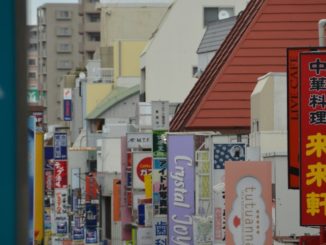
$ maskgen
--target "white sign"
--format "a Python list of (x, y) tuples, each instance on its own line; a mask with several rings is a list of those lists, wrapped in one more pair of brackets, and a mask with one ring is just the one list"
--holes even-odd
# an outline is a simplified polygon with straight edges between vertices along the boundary
[(68, 192), (66, 188), (58, 188), (56, 189), (55, 190), (55, 196), (54, 200), (55, 202), (55, 216), (58, 216), (67, 214), (68, 195)]
[(152, 229), (151, 227), (147, 228), (143, 228), (139, 227), (137, 230), (137, 244), (146, 245), (153, 245)]
[(153, 240), (154, 244), (167, 244), (167, 235), (168, 231), (167, 220), (167, 216), (165, 215), (157, 215), (153, 217)]
[(66, 100), (72, 100), (72, 89), (70, 88), (64, 88), (63, 91), (63, 99)]
[(133, 188), (136, 189), (143, 189), (145, 188), (144, 181), (144, 176), (152, 173), (152, 153), (150, 152), (134, 152), (133, 155)]
[(127, 147), (130, 149), (151, 149), (152, 147), (152, 134), (150, 133), (127, 133)]

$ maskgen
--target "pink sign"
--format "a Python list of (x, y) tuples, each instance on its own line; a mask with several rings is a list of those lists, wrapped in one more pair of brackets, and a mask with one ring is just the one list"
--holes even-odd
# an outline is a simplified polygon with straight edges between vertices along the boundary
[(226, 162), (225, 169), (226, 170), (225, 181), (227, 183), (225, 191), (226, 195), (226, 244), (229, 245), (256, 244), (267, 245), (272, 244), (272, 182), (271, 177), (272, 171), (270, 162), (233, 162)]

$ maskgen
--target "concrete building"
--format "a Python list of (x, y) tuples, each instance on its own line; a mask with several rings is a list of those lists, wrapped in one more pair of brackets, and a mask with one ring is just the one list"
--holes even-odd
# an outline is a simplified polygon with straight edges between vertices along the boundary
[(100, 47), (100, 41), (101, 37), (100, 28), (101, 13), (96, 7), (100, 0), (79, 0), (79, 14), (81, 18), (79, 25), (79, 32), (81, 36), (81, 41), (79, 45), (79, 51), (81, 55), (81, 65), (84, 66), (86, 65), (88, 60), (94, 59), (94, 55), (96, 50)]
[(38, 53), (37, 49), (38, 45), (37, 32), (37, 26), (29, 26), (28, 29), (28, 40), (27, 61), (27, 70), (28, 92), (28, 103), (30, 107), (41, 106), (42, 90), (43, 89), (38, 82)]
[(203, 35), (207, 24), (211, 22), (238, 14), (246, 5), (246, 1), (242, 0), (207, 0), (203, 1), (193, 0), (178, 0), (173, 2), (166, 15), (152, 39), (150, 43), (143, 53), (141, 59), (142, 82), (141, 87), (141, 100), (148, 102), (155, 100), (167, 100), (171, 102), (182, 102), (197, 80), (194, 75), (197, 71), (197, 56), (196, 51)]
[(45, 87), (44, 95), (46, 98), (45, 121), (48, 125), (60, 123), (61, 112), (60, 107), (60, 92), (59, 84), (63, 75), (67, 74), (72, 69), (78, 67), (80, 58), (78, 47), (79, 39), (78, 27), (79, 13), (78, 4), (44, 4), (38, 8), (38, 62), (39, 72), (38, 77), (40, 84)]

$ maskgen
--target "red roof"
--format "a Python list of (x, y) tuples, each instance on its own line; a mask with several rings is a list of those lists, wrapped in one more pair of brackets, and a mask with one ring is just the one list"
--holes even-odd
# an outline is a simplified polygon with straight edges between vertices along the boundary
[(197, 131), (202, 130), (206, 131), (237, 132), (250, 132), (250, 96), (257, 82), (257, 78), (269, 72), (286, 72), (286, 47), (318, 46), (318, 20), (326, 18), (326, 0), (251, 0), (220, 48), (177, 112), (170, 124), (170, 131)]

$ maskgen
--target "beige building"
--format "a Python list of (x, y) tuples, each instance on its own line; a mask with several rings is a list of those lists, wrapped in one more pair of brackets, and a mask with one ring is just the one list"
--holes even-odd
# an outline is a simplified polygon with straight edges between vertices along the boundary
[(60, 123), (61, 112), (60, 95), (60, 81), (63, 75), (67, 74), (72, 69), (78, 67), (80, 59), (79, 48), (79, 44), (80, 36), (78, 31), (79, 15), (79, 9), (78, 4), (45, 4), (38, 8), (38, 76), (40, 84), (46, 89), (44, 95), (46, 98), (45, 121), (48, 125)]
[(79, 14), (81, 18), (79, 25), (79, 32), (81, 36), (81, 41), (79, 45), (79, 51), (81, 55), (81, 62), (82, 66), (86, 65), (88, 60), (94, 59), (95, 51), (99, 48), (100, 44), (101, 35), (100, 30), (100, 25), (101, 15), (100, 10), (96, 8), (100, 0), (79, 0)]

